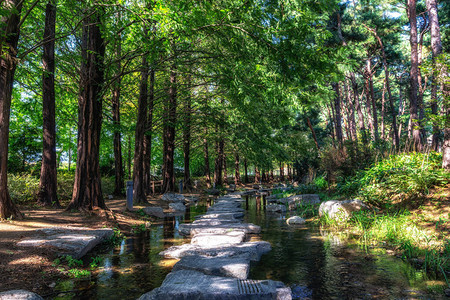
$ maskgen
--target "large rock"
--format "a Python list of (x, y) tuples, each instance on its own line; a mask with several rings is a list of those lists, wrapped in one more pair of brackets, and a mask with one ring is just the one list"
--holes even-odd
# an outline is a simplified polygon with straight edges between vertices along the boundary
[(230, 257), (208, 257), (196, 255), (183, 257), (180, 261), (175, 264), (172, 271), (185, 270), (192, 270), (201, 272), (205, 274), (210, 275), (229, 277), (233, 277), (241, 279), (247, 279), (250, 267), (250, 258), (248, 254)]
[(208, 248), (220, 246), (224, 246), (238, 244), (243, 242), (245, 238), (245, 232), (238, 230), (232, 231), (222, 234), (201, 233), (194, 235), (191, 240), (191, 244), (195, 244), (201, 247)]
[(189, 299), (204, 300), (245, 300), (249, 299), (256, 300), (270, 299), (287, 300), (292, 299), (290, 289), (286, 287), (280, 282), (269, 280), (245, 280), (233, 278), (213, 276), (194, 271), (185, 270), (169, 273), (160, 287), (152, 291), (141, 296), (138, 300), (154, 300), (158, 299), (185, 300)]
[(266, 206), (266, 212), (278, 213), (282, 213), (286, 212), (286, 207), (285, 205), (277, 204), (269, 204), (267, 205)]
[(298, 216), (295, 216), (288, 218), (286, 221), (287, 224), (290, 225), (301, 225), (306, 223), (305, 219), (302, 218)]
[(164, 218), (164, 211), (162, 207), (146, 207), (142, 210), (148, 215), (160, 218)]
[(262, 255), (270, 251), (271, 247), (270, 243), (263, 241), (258, 241), (256, 242), (248, 242), (237, 244), (230, 246), (221, 246), (210, 248), (205, 248), (198, 245), (190, 244), (185, 244), (177, 246), (173, 246), (159, 253), (162, 257), (169, 258), (179, 259), (186, 256), (195, 255), (200, 255), (210, 257), (226, 257), (239, 256), (247, 253), (252, 261), (259, 261)]
[(97, 245), (109, 239), (114, 233), (112, 229), (105, 228), (92, 230), (94, 229), (79, 227), (53, 227), (51, 228), (47, 228), (35, 230), (33, 236), (17, 243), (18, 246), (31, 247), (47, 247), (54, 248), (61, 255), (69, 255), (76, 259), (83, 257), (86, 253), (92, 249)]
[(162, 195), (161, 200), (169, 202), (181, 202), (185, 201), (185, 197), (183, 195), (175, 193), (166, 193)]
[(322, 203), (319, 208), (319, 216), (323, 216), (326, 215), (330, 218), (337, 221), (345, 221), (349, 219), (352, 213), (357, 211), (370, 209), (370, 208), (359, 199), (355, 199), (353, 200), (346, 200), (342, 201), (334, 200), (327, 201)]
[(199, 198), (197, 197), (191, 196), (187, 196), (186, 198), (185, 196), (185, 200), (184, 198), (185, 203), (190, 204), (196, 204), (199, 200)]
[(24, 290), (9, 290), (11, 291), (0, 292), (0, 300), (43, 300), (43, 298), (37, 294)]
[(185, 213), (186, 211), (186, 207), (183, 203), (179, 202), (175, 202), (173, 203), (169, 203), (169, 211), (173, 213)]

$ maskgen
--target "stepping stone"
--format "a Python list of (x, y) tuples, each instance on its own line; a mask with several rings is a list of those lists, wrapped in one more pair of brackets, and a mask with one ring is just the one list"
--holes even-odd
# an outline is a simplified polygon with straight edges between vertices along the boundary
[(224, 246), (229, 245), (238, 244), (243, 242), (245, 238), (245, 232), (241, 231), (232, 231), (222, 234), (217, 234), (203, 233), (194, 235), (191, 240), (191, 244), (197, 245), (201, 247), (210, 247), (208, 248), (219, 246)]
[(230, 257), (208, 257), (196, 255), (183, 257), (180, 261), (175, 264), (172, 271), (185, 270), (192, 270), (201, 272), (205, 274), (210, 275), (229, 277), (233, 277), (241, 279), (247, 279), (250, 267), (250, 258), (248, 254)]
[(37, 294), (24, 290), (9, 290), (11, 291), (0, 292), (0, 300), (43, 300), (43, 298)]
[(164, 218), (165, 214), (164, 215), (164, 211), (162, 207), (146, 207), (142, 210), (148, 215), (160, 218)]
[(228, 232), (232, 230), (241, 230), (248, 234), (256, 234), (261, 232), (261, 227), (250, 223), (222, 224), (223, 225), (214, 226), (204, 225), (196, 223), (189, 223), (185, 224), (180, 224), (178, 229), (180, 234), (188, 236), (197, 234), (202, 233), (209, 233), (220, 234)]
[(249, 299), (256, 300), (269, 299), (288, 300), (292, 299), (290, 289), (286, 287), (280, 282), (268, 280), (247, 280), (207, 275), (199, 272), (186, 270), (182, 270), (168, 274), (163, 282), (162, 286), (152, 291), (141, 296), (139, 300), (167, 299), (176, 300), (194, 299), (201, 300), (245, 300)]
[(245, 217), (243, 212), (211, 212), (204, 215), (200, 216), (197, 217), (198, 220), (207, 219), (213, 219), (220, 220), (225, 219), (232, 220)]
[(112, 229), (106, 228), (93, 230), (89, 228), (77, 227), (54, 227), (50, 228), (47, 228), (35, 230), (33, 236), (17, 243), (18, 246), (29, 247), (48, 247), (57, 249), (60, 255), (69, 255), (76, 259), (82, 258), (85, 254), (99, 244), (110, 238), (114, 233)]
[(230, 246), (221, 246), (209, 248), (200, 247), (200, 246), (192, 244), (185, 244), (177, 246), (173, 246), (159, 253), (162, 257), (168, 258), (179, 259), (186, 256), (195, 255), (199, 255), (211, 257), (228, 257), (237, 256), (245, 254), (249, 255), (251, 261), (259, 261), (262, 255), (270, 251), (271, 247), (270, 243), (263, 241), (259, 241), (255, 242), (248, 242)]

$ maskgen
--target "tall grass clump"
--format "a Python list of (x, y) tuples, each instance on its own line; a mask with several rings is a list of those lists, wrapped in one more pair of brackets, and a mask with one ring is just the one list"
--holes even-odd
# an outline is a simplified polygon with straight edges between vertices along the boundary
[(376, 163), (367, 170), (360, 171), (354, 176), (347, 179), (339, 184), (337, 188), (339, 193), (345, 195), (357, 195), (366, 202), (376, 206), (385, 208), (396, 203), (406, 203), (410, 204), (423, 198), (433, 186), (440, 186), (450, 182), (450, 173), (441, 170), (442, 154), (434, 152), (426, 153), (422, 153), (412, 152), (393, 155)]

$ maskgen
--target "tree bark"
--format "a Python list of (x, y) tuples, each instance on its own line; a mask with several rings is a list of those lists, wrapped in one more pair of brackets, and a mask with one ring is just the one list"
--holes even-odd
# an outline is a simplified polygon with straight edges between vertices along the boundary
[[(433, 115), (436, 116), (438, 113), (438, 107), (437, 98), (439, 82), (439, 72), (436, 60), (442, 53), (442, 46), (437, 7), (437, 0), (427, 0), (426, 2), (428, 13), (430, 25), (431, 41), (432, 55), (433, 65), (433, 74), (431, 80), (431, 110)], [(433, 121), (432, 149), (435, 151), (438, 151), (439, 141), (439, 127), (436, 121)]]
[(135, 145), (133, 169), (133, 200), (135, 204), (146, 203), (146, 192), (144, 168), (145, 150), (145, 135), (147, 123), (148, 103), (148, 84), (149, 66), (146, 57), (143, 55), (141, 66), (141, 77), (139, 98), (138, 102), (137, 119), (135, 134)]
[(307, 118), (307, 122), (308, 126), (310, 129), (316, 146), (318, 151), (320, 151), (320, 147), (318, 143), (314, 128), (313, 127), (309, 118), (308, 116)]
[(240, 184), (241, 179), (240, 178), (240, 159), (238, 154), (236, 152), (235, 157), (235, 184), (236, 186)]
[(177, 85), (176, 68), (173, 64), (170, 71), (170, 79), (169, 98), (166, 104), (165, 111), (164, 133), (163, 140), (163, 185), (162, 190), (165, 192), (174, 192), (175, 190), (174, 156), (175, 146), (175, 137), (176, 117), (177, 95)]
[(416, 0), (407, 0), (407, 10), (409, 19), (410, 27), (410, 35), (411, 57), (410, 82), (410, 114), (411, 118), (412, 132), (413, 144), (414, 150), (419, 151), (422, 149), (422, 141), (421, 137), (419, 120), (418, 115), (418, 71), (419, 73), (418, 64), (418, 53), (417, 28), (416, 5)]
[(257, 166), (255, 166), (255, 172), (254, 183), (259, 183), (261, 180), (260, 176), (260, 172)]
[(209, 157), (208, 144), (206, 136), (207, 136), (208, 133), (206, 125), (205, 128), (205, 136), (203, 140), (204, 156), (204, 167), (205, 165), (204, 174), (205, 178), (207, 187), (210, 188), (211, 184), (210, 170)]
[(358, 86), (354, 73), (350, 73), (351, 84), (352, 83), (353, 94), (355, 105), (355, 109), (357, 113), (358, 117), (358, 124), (359, 130), (361, 133), (361, 135), (363, 143), (367, 143), (367, 137), (365, 125), (364, 121), (364, 117), (359, 99)]
[(216, 149), (217, 157), (216, 155), (215, 165), (214, 180), (216, 187), (222, 185), (223, 181), (222, 175), (223, 171), (223, 158), (224, 142), (222, 138), (220, 140), (216, 142)]
[(51, 206), (60, 207), (57, 195), (57, 172), (56, 149), (56, 132), (55, 109), (55, 87), (54, 83), (55, 61), (55, 40), (56, 14), (56, 5), (54, 0), (49, 0), (46, 6), (44, 35), (42, 40), (46, 42), (43, 47), (43, 79), (43, 148), (38, 198), (38, 203), (45, 206)]
[[(190, 150), (191, 128), (191, 97), (192, 96), (188, 95), (185, 103), (184, 110), (184, 116), (183, 139), (184, 161), (184, 183), (185, 189), (191, 189), (190, 166)], [(191, 87), (191, 78), (188, 74), (188, 86)]]
[(104, 60), (105, 46), (101, 31), (102, 26), (101, 15), (98, 9), (101, 9), (97, 7), (89, 16), (84, 18), (83, 24), (82, 47), (82, 59), (80, 85), (80, 93), (78, 103), (78, 140), (77, 163), (75, 174), (75, 179), (72, 199), (67, 209), (91, 210), (95, 206), (105, 209), (106, 207), (102, 193), (99, 163), (100, 138), (102, 119), (102, 100), (101, 93), (104, 81)]
[(341, 108), (341, 103), (340, 105), (341, 99), (339, 85), (336, 83), (332, 83), (332, 86), (335, 91), (334, 103), (335, 119), (335, 124), (336, 136), (339, 146), (342, 147), (343, 143), (342, 123)]
[(227, 167), (227, 157), (226, 159), (225, 149), (224, 151), (222, 159), (223, 157), (223, 180), (224, 184), (228, 184), (228, 180)]
[(8, 143), (9, 137), (10, 112), (14, 75), (17, 63), (17, 58), (16, 58), (19, 33), (20, 14), (22, 9), (22, 1), (18, 0), (4, 0), (2, 3), (2, 9), (11, 11), (2, 15), (1, 19), (2, 29), (2, 33), (0, 36), (0, 43), (2, 47), (0, 49), (0, 219), (13, 218), (21, 219), (22, 215), (16, 206), (12, 201), (9, 194), (7, 182)]
[(245, 183), (248, 183), (249, 182), (248, 177), (248, 167), (247, 160), (245, 157), (244, 162), (244, 174), (245, 172), (244, 177)]
[(148, 94), (148, 111), (146, 128), (144, 144), (144, 183), (146, 191), (146, 194), (150, 194), (152, 192), (151, 185), (151, 164), (152, 142), (153, 119), (154, 99), (155, 69), (153, 68), (150, 69), (149, 80), (150, 80)]
[[(120, 104), (121, 82), (121, 76), (119, 75), (121, 71), (121, 61), (119, 58), (116, 66), (118, 75), (113, 87), (112, 102), (112, 108), (113, 128), (114, 132), (113, 145), (114, 150), (115, 178), (115, 182), (114, 195), (118, 196), (122, 196), (124, 193), (124, 175), (122, 153), (121, 137), (120, 122)], [(121, 34), (118, 34), (117, 38), (116, 53), (117, 58), (121, 57)], [(119, 17), (120, 20), (120, 14)]]
[(284, 167), (282, 162), (279, 163), (280, 173), (280, 180), (283, 181), (284, 181)]

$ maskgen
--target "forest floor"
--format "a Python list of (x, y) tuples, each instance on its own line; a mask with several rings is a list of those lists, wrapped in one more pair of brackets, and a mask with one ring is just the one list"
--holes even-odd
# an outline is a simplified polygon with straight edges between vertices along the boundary
[[(78, 227), (87, 227), (92, 229), (105, 227), (118, 229), (122, 234), (131, 235), (134, 229), (157, 220), (141, 215), (135, 212), (144, 206), (134, 206), (133, 212), (126, 211), (126, 199), (105, 200), (109, 210), (96, 209), (89, 215), (82, 212), (32, 206), (25, 206), (19, 207), (24, 216), (22, 220), (1, 221), (0, 226), (0, 292), (17, 289), (25, 289), (39, 294), (43, 296), (50, 293), (55, 284), (62, 275), (54, 261), (59, 256), (52, 249), (40, 247), (24, 247), (16, 246), (18, 242), (32, 235), (35, 229), (63, 226)], [(149, 199), (150, 205), (160, 205), (158, 198)]]

